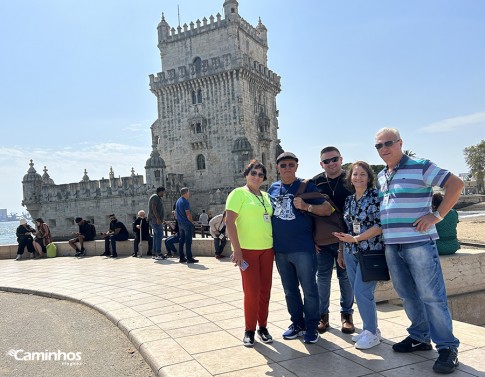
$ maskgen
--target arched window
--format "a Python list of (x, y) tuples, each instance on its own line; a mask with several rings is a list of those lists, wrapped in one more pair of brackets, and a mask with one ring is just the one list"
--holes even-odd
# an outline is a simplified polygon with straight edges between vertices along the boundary
[(197, 170), (204, 170), (206, 169), (205, 162), (205, 157), (202, 155), (198, 155), (197, 158)]
[(197, 103), (202, 103), (202, 91), (200, 88), (197, 92)]
[(195, 133), (202, 133), (202, 128), (201, 123), (197, 123), (195, 129)]
[(201, 59), (200, 57), (196, 57), (193, 61), (193, 63), (195, 67), (195, 71), (196, 73), (200, 73), (201, 72), (202, 64)]
[(196, 104), (197, 102), (196, 92), (194, 91), (192, 91), (192, 104)]

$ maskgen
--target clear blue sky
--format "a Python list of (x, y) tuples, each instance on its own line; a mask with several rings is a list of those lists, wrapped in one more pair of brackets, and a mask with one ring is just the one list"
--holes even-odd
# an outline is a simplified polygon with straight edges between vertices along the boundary
[[(269, 47), (269, 68), (282, 76), (282, 91), (278, 96), (280, 138), (284, 149), (292, 151), (300, 157), (299, 177), (309, 177), (319, 172), (319, 152), (323, 146), (334, 145), (340, 148), (345, 162), (361, 159), (377, 164), (381, 162), (373, 146), (375, 133), (380, 127), (389, 126), (400, 128), (405, 149), (412, 149), (418, 156), (426, 157), (457, 174), (467, 171), (462, 149), (485, 138), (485, 0), (310, 0), (302, 3), (271, 0), (239, 0), (239, 13), (254, 26), (260, 17), (268, 29)], [(163, 11), (170, 26), (177, 26), (177, 3), (182, 24), (222, 12), (223, 0), (154, 0), (128, 1), (17, 0), (0, 2), (0, 110), (1, 132), (0, 157), (0, 208), (21, 213), (22, 188), (21, 181), (32, 158), (40, 175), (45, 164), (56, 184), (80, 181), (86, 168), (91, 179), (107, 177), (111, 165), (116, 176), (128, 176), (133, 166), (137, 173), (144, 174), (144, 164), (151, 151), (150, 125), (157, 117), (156, 98), (149, 90), (147, 75), (161, 71), (156, 29)]]

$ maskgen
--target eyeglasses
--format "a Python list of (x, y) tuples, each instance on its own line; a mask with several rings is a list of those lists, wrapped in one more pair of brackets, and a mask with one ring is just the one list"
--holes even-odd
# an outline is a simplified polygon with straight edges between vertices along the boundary
[(264, 176), (264, 173), (261, 173), (254, 170), (252, 170), (251, 172), (250, 170), (250, 175), (253, 176), (258, 176), (260, 178), (264, 178), (265, 174)]
[(397, 142), (401, 140), (402, 139), (398, 139), (394, 141), (387, 141), (383, 143), (381, 143), (375, 144), (375, 148), (378, 150), (382, 148), (382, 147), (386, 147), (388, 148), (392, 146)]
[(322, 160), (323, 164), (328, 164), (337, 162), (340, 158), (340, 156), (338, 156), (331, 158)]
[(288, 166), (290, 168), (294, 168), (296, 165), (296, 163), (280, 163), (279, 166), (280, 168), (284, 169)]

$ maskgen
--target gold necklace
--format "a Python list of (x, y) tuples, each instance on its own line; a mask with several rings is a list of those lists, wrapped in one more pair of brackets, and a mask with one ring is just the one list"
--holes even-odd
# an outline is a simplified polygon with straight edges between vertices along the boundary
[(340, 174), (333, 189), (332, 188), (330, 184), (330, 182), (326, 174), (325, 176), (326, 180), (329, 187), (332, 192), (332, 200), (335, 196), (335, 192), (339, 182), (341, 175), (342, 174)]

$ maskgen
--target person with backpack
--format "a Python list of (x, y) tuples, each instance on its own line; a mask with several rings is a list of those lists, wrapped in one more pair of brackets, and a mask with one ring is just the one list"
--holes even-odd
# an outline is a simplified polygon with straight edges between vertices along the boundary
[[(86, 250), (84, 247), (84, 242), (90, 241), (94, 240), (96, 233), (95, 226), (88, 221), (83, 219), (80, 217), (76, 217), (75, 221), (79, 228), (79, 232), (72, 233), (76, 236), (69, 240), (69, 244), (76, 252), (74, 257), (86, 256)], [(76, 244), (77, 242), (79, 242), (80, 250)]]

